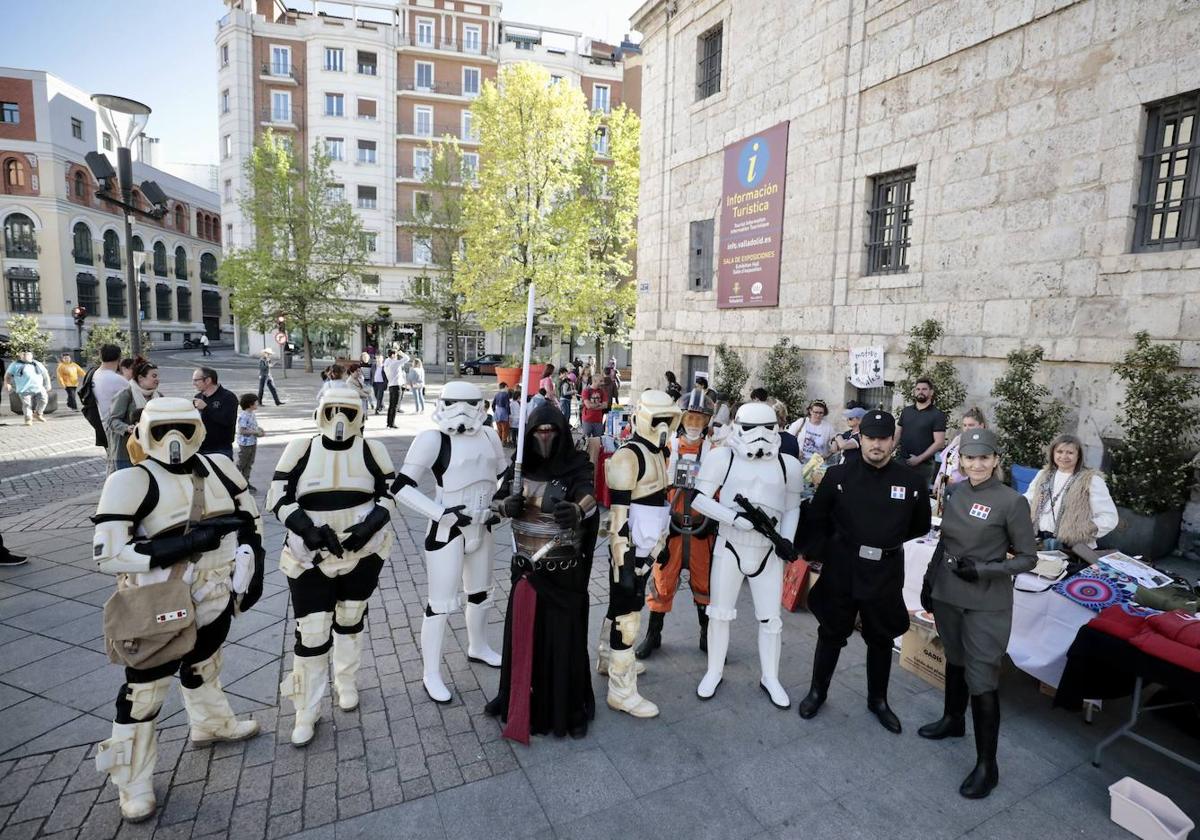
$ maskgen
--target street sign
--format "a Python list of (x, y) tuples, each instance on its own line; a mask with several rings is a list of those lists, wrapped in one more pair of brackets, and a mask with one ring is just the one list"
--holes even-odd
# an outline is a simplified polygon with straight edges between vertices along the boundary
[(286, 344), (288, 340), (287, 333), (280, 332), (275, 335), (275, 339), (276, 343), (282, 346)]

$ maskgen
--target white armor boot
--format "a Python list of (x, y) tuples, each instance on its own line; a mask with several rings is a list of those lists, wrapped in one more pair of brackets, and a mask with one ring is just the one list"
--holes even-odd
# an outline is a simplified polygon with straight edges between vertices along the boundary
[[(502, 658), (486, 641), (486, 616), (493, 579), (494, 542), (490, 528), (497, 519), (490, 506), (508, 462), (495, 430), (485, 425), (487, 403), (477, 385), (456, 380), (444, 386), (433, 416), (437, 428), (421, 432), (412, 443), (392, 489), (397, 501), (430, 520), (425, 541), (426, 568), (428, 577), (427, 604), (421, 631), (424, 688), (434, 702), (449, 703), (452, 695), (439, 672), (448, 616), (464, 603), (462, 593), (467, 593), (465, 614), (468, 636), (468, 659), (499, 668)], [(418, 481), (427, 472), (437, 480), (433, 498), (418, 490)]]
[(782, 632), (782, 621), (776, 617), (765, 622), (760, 622), (758, 639), (761, 673), (760, 686), (775, 706), (781, 709), (790, 709), (790, 698), (778, 678), (778, 671), (781, 652)]
[(702, 700), (712, 699), (723, 677), (723, 670), (726, 659), (730, 635), (730, 621), (714, 618), (710, 616), (707, 635), (708, 647), (707, 659), (708, 663), (706, 672), (697, 688), (697, 694)]
[[(609, 641), (609, 636), (611, 629), (611, 621), (607, 617), (602, 619), (597, 648), (596, 673), (600, 675), (607, 676), (609, 672), (609, 668), (611, 653), (611, 647)], [(635, 658), (634, 671), (639, 675), (645, 672), (645, 665), (642, 661)]]
[(660, 713), (657, 705), (641, 696), (638, 692), (634, 649), (629, 648), (622, 650), (611, 650), (608, 673), (609, 679), (607, 703), (610, 708), (627, 713), (636, 718), (654, 718)]
[(153, 776), (157, 755), (157, 736), (154, 720), (144, 722), (124, 724), (113, 722), (112, 737), (101, 743), (96, 758), (97, 770), (108, 772), (111, 780), (118, 790), (122, 817), (129, 822), (141, 822), (152, 816), (157, 808), (153, 784)]
[(223, 654), (219, 651), (213, 656), (193, 666), (193, 670), (203, 681), (199, 688), (180, 687), (190, 724), (190, 739), (193, 744), (201, 745), (219, 741), (239, 741), (255, 736), (259, 731), (259, 724), (252, 719), (241, 721), (237, 719), (223, 690), (219, 677)]
[(281, 698), (291, 699), (295, 708), (295, 721), (291, 738), (292, 745), (299, 747), (305, 746), (315, 737), (315, 728), (321, 717), (321, 706), (329, 679), (329, 652), (314, 656), (294, 656), (292, 672), (284, 679), (280, 686)]
[(343, 711), (352, 711), (359, 706), (359, 698), (355, 678), (360, 665), (363, 642), (363, 633), (345, 634), (334, 632), (331, 658), (333, 673), (333, 683), (339, 708)]

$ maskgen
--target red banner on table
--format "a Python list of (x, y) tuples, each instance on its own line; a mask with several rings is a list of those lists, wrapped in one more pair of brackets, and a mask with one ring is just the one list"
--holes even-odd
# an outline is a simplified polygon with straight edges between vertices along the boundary
[(719, 237), (717, 299), (719, 308), (761, 307), (778, 306), (779, 297), (781, 245), (784, 215), (789, 123), (785, 121), (739, 142), (727, 146), (725, 150)]

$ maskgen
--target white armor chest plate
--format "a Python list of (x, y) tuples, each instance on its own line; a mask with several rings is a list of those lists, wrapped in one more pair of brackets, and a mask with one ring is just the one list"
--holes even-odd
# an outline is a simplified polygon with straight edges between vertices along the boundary
[[(155, 536), (186, 524), (191, 510), (193, 497), (193, 482), (190, 474), (179, 475), (172, 473), (153, 460), (148, 459), (141, 464), (149, 470), (158, 492), (158, 502), (139, 523), (137, 530), (139, 536)], [(203, 518), (233, 513), (235, 509), (234, 501), (215, 473), (211, 472), (204, 480), (203, 495)]]
[(364, 440), (357, 436), (347, 450), (326, 449), (322, 444), (322, 439), (318, 437), (312, 441), (308, 459), (296, 485), (296, 497), (304, 508), (304, 495), (337, 490), (351, 490), (374, 494), (376, 480), (367, 467), (363, 452)]
[(463, 505), (469, 513), (487, 510), (496, 491), (497, 476), (502, 470), (502, 465), (491, 442), (482, 431), (476, 434), (450, 435), (450, 460), (442, 477), (438, 502), (447, 507)]
[[(730, 473), (720, 489), (722, 503), (739, 510), (734, 504), (734, 497), (739, 493), (778, 522), (782, 520), (783, 510), (786, 503), (786, 485), (783, 471), (778, 460), (750, 461), (734, 456)], [(732, 530), (723, 526), (723, 533)]]
[(671, 483), (668, 473), (668, 463), (661, 453), (635, 442), (627, 445), (639, 447), (644, 457), (645, 468), (642, 476), (632, 494), (632, 499), (635, 503), (639, 499), (659, 492), (665, 492)]

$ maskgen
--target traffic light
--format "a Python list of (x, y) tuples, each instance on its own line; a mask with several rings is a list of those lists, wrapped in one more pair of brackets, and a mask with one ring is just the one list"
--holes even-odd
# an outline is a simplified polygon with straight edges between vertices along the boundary
[(81, 327), (84, 325), (88, 312), (87, 308), (81, 305), (73, 307), (72, 313), (76, 327)]

